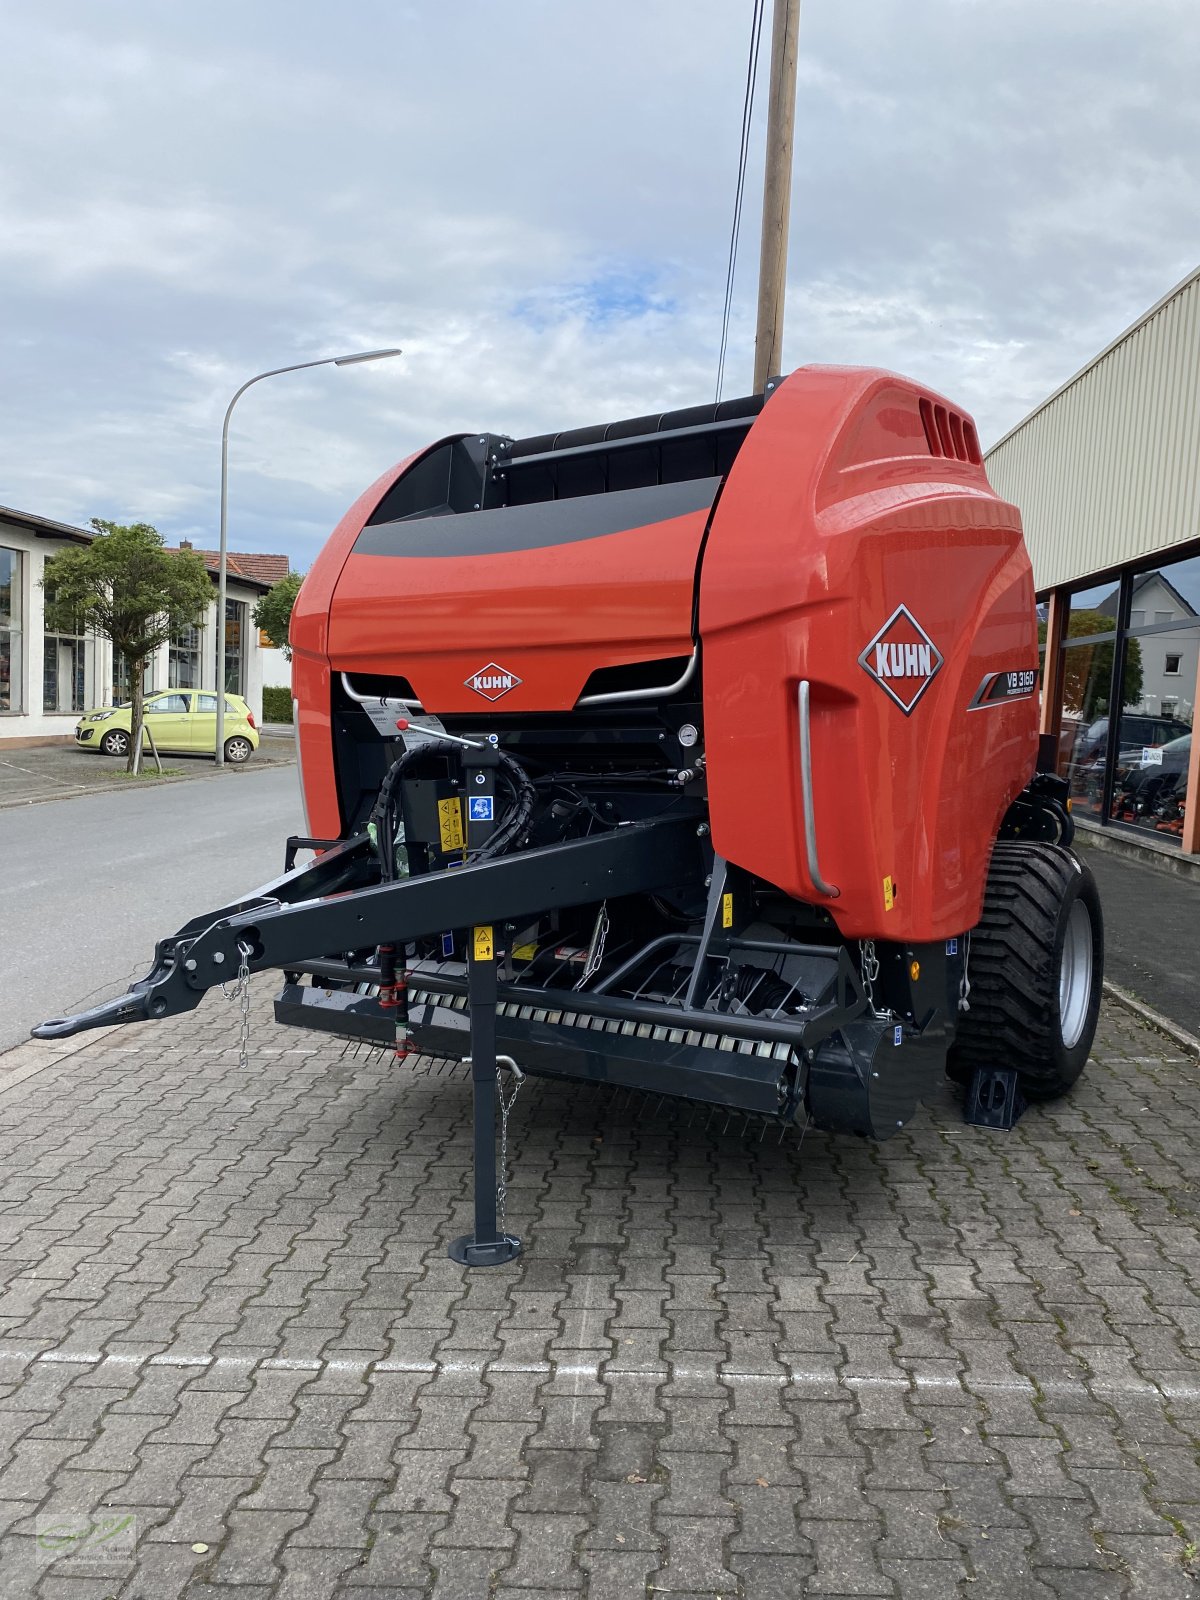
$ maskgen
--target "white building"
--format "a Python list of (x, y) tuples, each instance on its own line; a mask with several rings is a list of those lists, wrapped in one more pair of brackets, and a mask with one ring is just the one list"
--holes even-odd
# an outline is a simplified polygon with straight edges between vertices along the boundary
[[(110, 642), (91, 633), (74, 636), (46, 633), (42, 584), (46, 560), (60, 551), (92, 540), (90, 531), (12, 509), (0, 508), (0, 746), (72, 738), (79, 711), (128, 697), (128, 674), (124, 662), (114, 661)], [(250, 616), (256, 600), (289, 571), (285, 555), (230, 554), (228, 560), (226, 647), (228, 690), (242, 694), (261, 724), (265, 655)], [(174, 687), (214, 688), (216, 679), (216, 552), (202, 552), (214, 580), (214, 596), (205, 619), (156, 652), (146, 671), (146, 690)]]

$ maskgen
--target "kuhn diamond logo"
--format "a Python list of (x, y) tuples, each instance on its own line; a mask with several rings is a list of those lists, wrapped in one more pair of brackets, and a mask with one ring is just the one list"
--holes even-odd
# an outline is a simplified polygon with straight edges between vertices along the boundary
[(906, 715), (910, 714), (942, 666), (944, 658), (928, 635), (905, 605), (901, 604), (858, 657), (859, 663), (884, 690)]
[(506, 670), (493, 661), (463, 681), (466, 686), (490, 701), (495, 701), (523, 682), (518, 676)]

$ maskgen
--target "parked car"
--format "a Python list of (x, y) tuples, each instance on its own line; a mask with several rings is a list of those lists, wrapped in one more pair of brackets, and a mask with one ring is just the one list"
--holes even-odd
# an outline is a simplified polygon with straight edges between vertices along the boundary
[[(215, 693), (189, 689), (173, 689), (144, 697), (144, 719), (157, 749), (162, 752), (216, 755), (217, 699)], [(84, 712), (74, 732), (78, 748), (97, 750), (112, 757), (127, 757), (131, 738), (131, 706), (126, 704)], [(251, 711), (241, 696), (225, 694), (224, 754), (226, 762), (236, 765), (244, 764), (259, 746), (259, 734)], [(144, 748), (149, 748), (149, 739), (143, 739)]]
[[(1133, 752), (1164, 745), (1189, 733), (1189, 725), (1171, 716), (1126, 713), (1119, 720), (1119, 764)], [(1104, 716), (1077, 733), (1072, 757), (1073, 765), (1085, 765), (1104, 755), (1110, 720)]]
[(1136, 818), (1147, 816), (1167, 817), (1177, 813), (1185, 791), (1191, 747), (1191, 732), (1154, 750), (1155, 760), (1144, 760), (1141, 755), (1124, 770), (1117, 770), (1113, 814), (1119, 817)]

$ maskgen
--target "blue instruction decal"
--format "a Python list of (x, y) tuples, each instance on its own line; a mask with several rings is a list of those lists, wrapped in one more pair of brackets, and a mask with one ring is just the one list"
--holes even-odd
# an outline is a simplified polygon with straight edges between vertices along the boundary
[(950, 938), (946, 943), (946, 954), (952, 956), (958, 953), (958, 938)]
[(901, 1046), (903, 1034), (902, 1025), (896, 1025), (894, 1029), (894, 1046), (897, 1047)]
[(469, 820), (475, 822), (491, 822), (493, 818), (494, 801), (492, 796), (470, 796), (469, 801)]
[(446, 932), (441, 935), (441, 953), (444, 958), (449, 958), (453, 956), (454, 952), (454, 937), (452, 933)]

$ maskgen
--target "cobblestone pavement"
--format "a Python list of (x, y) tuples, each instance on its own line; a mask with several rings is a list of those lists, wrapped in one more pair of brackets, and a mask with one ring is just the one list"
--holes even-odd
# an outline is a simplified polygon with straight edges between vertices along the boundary
[(445, 1241), (469, 1226), (469, 1089), (464, 1079), (396, 1069), (268, 1023), (269, 981), (255, 986), (252, 1068), (239, 1071), (234, 1010), (214, 998), (188, 1019), (105, 1034), (69, 1060), (47, 1055), (0, 1078), (0, 1594), (6, 1599), (434, 1600), (836, 1595), (1196, 1599), (1200, 1535), (1200, 1243), (1195, 1145), (1200, 1073), (1123, 1013), (1106, 1014), (1091, 1073), (1068, 1102), (1030, 1111), (1011, 1135), (964, 1128), (949, 1091), (904, 1135), (883, 1146), (829, 1139), (749, 1142), (674, 1113), (649, 1117), (530, 1082), (514, 1110), (510, 1219), (527, 1251), (511, 1268), (468, 1272), (446, 1259)]

